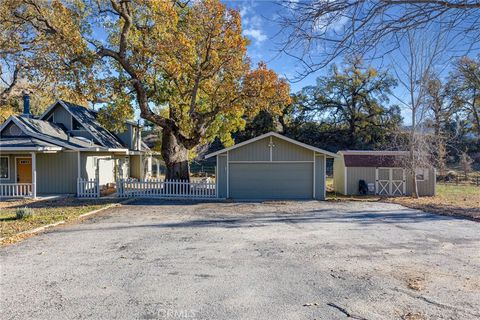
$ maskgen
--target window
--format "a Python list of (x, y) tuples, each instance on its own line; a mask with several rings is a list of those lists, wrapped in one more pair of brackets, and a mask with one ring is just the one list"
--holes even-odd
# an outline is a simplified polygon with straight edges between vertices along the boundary
[(428, 169), (422, 168), (418, 168), (416, 171), (416, 180), (419, 181), (424, 181), (428, 179)]
[(72, 129), (75, 130), (84, 130), (82, 125), (74, 118), (72, 116)]
[(9, 179), (9, 158), (7, 157), (0, 157), (0, 179)]

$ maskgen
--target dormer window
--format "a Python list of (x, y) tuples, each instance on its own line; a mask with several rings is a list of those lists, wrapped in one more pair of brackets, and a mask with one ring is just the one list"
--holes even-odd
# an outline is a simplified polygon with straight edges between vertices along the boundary
[(84, 130), (82, 125), (74, 118), (72, 116), (72, 129), (75, 130)]

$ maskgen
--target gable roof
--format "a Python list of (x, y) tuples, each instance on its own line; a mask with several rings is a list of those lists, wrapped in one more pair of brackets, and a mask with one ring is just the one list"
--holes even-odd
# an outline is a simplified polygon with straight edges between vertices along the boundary
[(76, 119), (94, 138), (100, 145), (109, 148), (124, 148), (124, 147), (120, 140), (113, 134), (106, 129), (98, 122), (97, 117), (97, 112), (96, 112), (85, 107), (61, 100), (58, 100), (53, 104), (41, 115), (39, 119), (45, 120), (49, 112), (54, 109), (58, 105), (60, 105)]
[[(22, 131), (27, 136), (39, 139), (54, 145), (76, 150), (83, 148), (95, 148), (102, 147), (89, 141), (73, 137), (69, 137), (67, 133), (59, 126), (53, 123), (47, 121), (24, 117), (10, 116), (0, 127), (0, 132), (11, 122), (15, 123)], [(2, 140), (7, 137), (12, 138), (7, 135), (2, 134)]]
[(337, 154), (315, 147), (284, 136), (275, 132), (269, 132), (259, 136), (245, 141), (232, 146), (206, 155), (205, 158), (206, 159), (234, 149), (238, 148), (251, 143), (262, 139), (268, 137), (272, 136), (286, 141), (291, 143), (316, 152), (321, 153), (334, 158), (339, 156)]

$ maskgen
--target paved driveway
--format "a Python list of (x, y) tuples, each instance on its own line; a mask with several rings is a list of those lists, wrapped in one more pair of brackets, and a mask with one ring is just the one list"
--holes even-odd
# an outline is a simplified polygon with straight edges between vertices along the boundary
[(392, 204), (366, 203), (279, 202), (275, 203), (212, 203), (204, 204), (139, 202), (108, 211), (83, 223), (67, 226), (11, 246), (0, 248), (1, 268), (1, 319), (310, 319), (348, 319), (347, 314), (356, 319), (473, 319), (480, 317), (480, 223), (423, 213)]

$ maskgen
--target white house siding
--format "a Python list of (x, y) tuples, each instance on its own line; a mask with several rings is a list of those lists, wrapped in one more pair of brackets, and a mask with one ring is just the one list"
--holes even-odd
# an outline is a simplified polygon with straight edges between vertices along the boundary
[(39, 153), (36, 155), (37, 173), (37, 194), (72, 194), (76, 193), (77, 171), (78, 173), (77, 158), (77, 152), (59, 152), (61, 153), (45, 154)]
[(94, 179), (98, 178), (100, 174), (102, 174), (98, 165), (98, 159), (113, 159), (114, 155), (111, 153), (87, 152), (81, 152), (81, 177), (85, 179)]
[(344, 194), (345, 192), (345, 169), (344, 160), (342, 156), (339, 157), (334, 159), (333, 171), (334, 179), (333, 184), (334, 182), (334, 189), (336, 193)]

